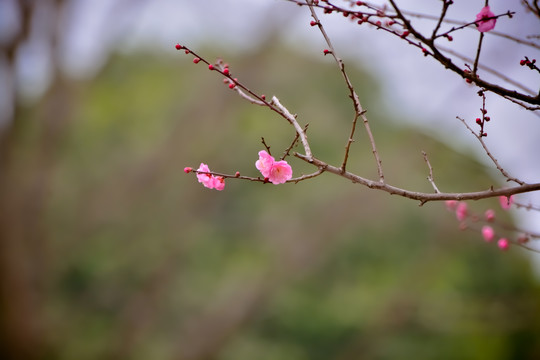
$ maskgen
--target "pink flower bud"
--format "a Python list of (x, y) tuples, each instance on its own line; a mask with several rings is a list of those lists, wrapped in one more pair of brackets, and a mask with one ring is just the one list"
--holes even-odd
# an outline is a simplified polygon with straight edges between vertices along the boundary
[(456, 209), (458, 202), (455, 200), (449, 200), (445, 201), (446, 208), (451, 211), (454, 211)]
[(456, 216), (459, 221), (461, 221), (465, 220), (468, 214), (468, 207), (466, 203), (464, 202), (460, 202), (457, 204), (456, 211)]
[(486, 211), (484, 215), (486, 220), (486, 221), (491, 222), (495, 219), (495, 211), (493, 209), (489, 209), (487, 210)]
[(513, 202), (513, 195), (509, 197), (505, 196), (500, 196), (499, 198), (500, 204), (502, 209), (506, 210), (510, 209), (511, 206)]
[(488, 226), (483, 226), (481, 231), (483, 237), (486, 242), (490, 242), (494, 239), (495, 233), (492, 227)]
[(509, 242), (506, 238), (503, 238), (499, 239), (497, 244), (500, 250), (506, 251), (509, 247)]
[(185, 173), (189, 173), (193, 171), (194, 170), (190, 167), (185, 167), (184, 170)]

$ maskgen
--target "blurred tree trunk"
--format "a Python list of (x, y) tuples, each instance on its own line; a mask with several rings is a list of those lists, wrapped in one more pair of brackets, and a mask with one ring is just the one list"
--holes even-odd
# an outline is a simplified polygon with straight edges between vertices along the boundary
[[(58, 18), (63, 4), (61, 0), (43, 2), (31, 1), (16, 1), (20, 15), (18, 33), (1, 49), (8, 68), (6, 72), (12, 77), (8, 83), (13, 103), (11, 115), (1, 133), (0, 154), (0, 268), (0, 324), (1, 358), (6, 359), (40, 359), (51, 355), (46, 340), (47, 328), (43, 313), (47, 268), (47, 236), (43, 220), (55, 151), (68, 118), (69, 93), (57, 70), (56, 51)], [(17, 57), (21, 47), (36, 39), (50, 46), (53, 68), (52, 86), (42, 100), (42, 104), (34, 114), (20, 104), (16, 77)], [(36, 32), (34, 28), (37, 6), (47, 6), (51, 11), (46, 26), (47, 32)], [(28, 130), (35, 130), (35, 140), (27, 142)]]

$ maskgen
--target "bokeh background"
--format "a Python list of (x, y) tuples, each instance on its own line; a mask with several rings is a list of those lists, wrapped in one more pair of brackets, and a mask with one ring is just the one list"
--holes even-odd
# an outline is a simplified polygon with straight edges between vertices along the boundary
[[(27, 1), (0, 0), (1, 67), (0, 220), (0, 295), (1, 357), (7, 359), (236, 359), (300, 360), (335, 359), (540, 359), (540, 286), (532, 255), (516, 248), (504, 253), (482, 240), (476, 231), (459, 230), (454, 215), (437, 202), (418, 207), (418, 203), (363, 188), (328, 174), (299, 184), (275, 185), (228, 180), (224, 192), (207, 190), (182, 168), (208, 162), (212, 170), (256, 176), (257, 152), (262, 149), (261, 136), (278, 155), (295, 135), (287, 123), (268, 110), (248, 104), (223, 85), (220, 78), (173, 47), (179, 41), (211, 59), (224, 57), (234, 75), (256, 92), (277, 95), (303, 124), (308, 123), (313, 151), (326, 161), (339, 164), (352, 116), (346, 89), (333, 63), (321, 55), (322, 39), (310, 26), (307, 11), (282, 1)], [(375, 30), (343, 26), (343, 19), (328, 18), (328, 27), (347, 59), (348, 69), (370, 118), (390, 184), (431, 192), (421, 151), (428, 152), (439, 188), (454, 191), (478, 190), (502, 182), (454, 116), (476, 118), (480, 101), (470, 87), (422, 58), (420, 68), (410, 68), (411, 48), (385, 39)], [(528, 180), (538, 174), (538, 120), (526, 112), (510, 108), (490, 95), (493, 114), (501, 114), (488, 138), (511, 170)], [(366, 135), (359, 129), (349, 169), (368, 177), (377, 176)], [(477, 213), (494, 207), (503, 221), (536, 227), (535, 218), (526, 213), (501, 213), (495, 199), (469, 204)], [(512, 61), (496, 53), (496, 42), (486, 45), (487, 59), (534, 88), (530, 74), (521, 78)], [(475, 6), (457, 3), (454, 18), (471, 18), (484, 3), (477, 0)], [(526, 18), (507, 29), (524, 35), (538, 29)], [(313, 171), (302, 162), (290, 158), (295, 175)], [(505, 43), (505, 54), (520, 59), (522, 50)], [(492, 7), (509, 10), (495, 0)], [(517, 0), (512, 9), (521, 10)]]

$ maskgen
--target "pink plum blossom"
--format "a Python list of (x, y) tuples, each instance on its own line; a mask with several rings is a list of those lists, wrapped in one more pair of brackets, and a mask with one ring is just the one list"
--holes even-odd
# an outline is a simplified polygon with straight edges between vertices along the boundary
[(452, 211), (454, 211), (455, 210), (458, 203), (456, 200), (446, 200), (445, 203), (447, 210)]
[(513, 202), (513, 195), (509, 197), (505, 196), (500, 196), (499, 199), (502, 209), (506, 210), (510, 209), (511, 206)]
[(263, 150), (258, 153), (259, 157), (259, 161), (258, 159), (255, 164), (256, 167), (261, 173), (265, 178), (269, 178), (275, 159), (265, 151)]
[(483, 32), (487, 32), (491, 30), (495, 27), (496, 21), (496, 19), (483, 20), (496, 16), (495, 15), (492, 11), (491, 13), (489, 6), (485, 6), (476, 16), (476, 24), (478, 31)]
[(284, 183), (288, 180), (292, 178), (292, 169), (290, 165), (284, 160), (277, 161), (269, 154), (263, 150), (258, 153), (259, 155), (259, 160), (257, 160), (255, 164), (256, 168), (260, 171), (263, 176), (275, 185)]
[(492, 227), (488, 226), (483, 226), (481, 231), (483, 237), (486, 242), (491, 242), (493, 239), (495, 235), (495, 233)]
[(464, 221), (468, 214), (468, 207), (466, 203), (464, 202), (459, 202), (456, 207), (456, 216), (459, 221)]
[(484, 215), (486, 220), (486, 221), (491, 222), (495, 219), (495, 211), (493, 209), (489, 209), (487, 210), (486, 210)]
[(215, 189), (219, 191), (223, 190), (225, 186), (224, 178), (220, 176), (216, 176), (211, 174), (207, 174), (206, 172), (211, 172), (207, 164), (201, 163), (199, 169), (198, 167), (197, 172), (203, 172), (201, 173), (197, 173), (198, 182), (202, 183), (206, 187), (210, 189)]
[(506, 251), (509, 247), (509, 242), (506, 238), (502, 238), (500, 239), (499, 239), (497, 244), (500, 249), (504, 251)]

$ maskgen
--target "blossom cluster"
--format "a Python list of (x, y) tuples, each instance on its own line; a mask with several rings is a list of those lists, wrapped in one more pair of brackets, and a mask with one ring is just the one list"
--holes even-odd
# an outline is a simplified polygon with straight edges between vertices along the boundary
[(292, 178), (292, 169), (290, 165), (284, 160), (277, 161), (266, 151), (263, 150), (258, 153), (259, 157), (255, 164), (256, 167), (267, 180), (276, 185), (284, 183)]
[[(198, 181), (206, 187), (210, 189), (215, 189), (219, 191), (224, 190), (225, 184), (224, 177), (212, 174), (207, 164), (201, 163), (199, 167), (196, 171)], [(189, 167), (184, 168), (184, 172), (188, 173), (194, 170)]]
[[(270, 182), (276, 185), (285, 183), (292, 178), (292, 167), (284, 160), (277, 161), (265, 150), (258, 152), (259, 158), (255, 163), (256, 168), (260, 171), (264, 178), (263, 182)], [(213, 189), (220, 191), (224, 189), (225, 185), (225, 177), (233, 177), (225, 175), (221, 176), (211, 172), (207, 164), (201, 163), (198, 169), (194, 170), (190, 167), (184, 167), (184, 173), (196, 172), (198, 181), (203, 184), (206, 188)], [(240, 173), (237, 171), (234, 177), (240, 177)], [(262, 181), (259, 177), (258, 181)], [(254, 178), (251, 180), (258, 180)]]
[[(481, 227), (480, 231), (484, 240), (489, 243), (493, 241), (496, 237), (496, 233), (493, 227), (488, 223), (493, 223), (495, 219), (495, 211), (491, 209), (486, 210), (481, 219), (477, 216), (470, 214), (467, 203), (462, 201), (460, 202), (453, 200), (446, 201), (446, 206), (448, 210), (455, 212), (456, 217), (463, 229), (467, 228), (466, 220), (470, 219), (474, 222), (482, 220), (486, 222), (487, 224)], [(508, 197), (506, 196), (500, 196), (499, 199), (500, 205), (503, 210), (508, 210), (511, 208), (513, 201), (513, 196)], [(511, 242), (505, 237), (500, 237), (497, 242), (497, 246), (502, 250), (507, 250), (509, 247)], [(516, 239), (519, 244), (525, 244), (529, 239), (525, 234)]]

